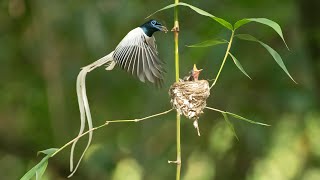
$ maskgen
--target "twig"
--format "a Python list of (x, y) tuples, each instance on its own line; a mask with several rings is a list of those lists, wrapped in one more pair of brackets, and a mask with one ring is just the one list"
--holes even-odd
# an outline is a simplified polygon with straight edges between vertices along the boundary
[(214, 108), (208, 107), (204, 107), (207, 109), (208, 109), (222, 113), (228, 113), (225, 111)]
[(55, 156), (57, 154), (62, 150), (72, 143), (78, 140), (85, 135), (93, 131), (101, 128), (109, 124), (108, 123), (108, 122), (105, 123), (97, 127), (95, 127), (83, 133), (79, 136), (78, 136), (72, 140), (67, 143), (56, 151), (56, 152), (51, 155), (51, 157)]
[(234, 30), (232, 30), (232, 32), (228, 45), (224, 58), (219, 70), (217, 75), (215, 79), (214, 80), (214, 81), (210, 87), (210, 89), (215, 85), (218, 79), (223, 68), (227, 58), (229, 54), (230, 48), (231, 50), (231, 45), (233, 40), (234, 34)]
[(137, 122), (148, 119), (158, 116), (166, 114), (172, 111), (174, 109), (172, 109), (159, 113), (142, 118), (137, 119), (121, 120), (117, 120), (107, 121), (103, 124), (97, 127), (95, 127), (83, 133), (67, 143), (56, 151), (56, 152), (51, 155), (52, 158), (54, 156), (66, 147), (72, 143), (78, 140), (85, 135), (93, 131), (101, 128), (109, 124), (110, 123), (128, 122)]
[(241, 120), (254, 124), (265, 126), (269, 126), (271, 125), (259, 122), (254, 121), (243, 117), (236, 114), (230, 112), (217, 109), (216, 108), (206, 107), (208, 109), (222, 113), (224, 115), (225, 113), (225, 115), (227, 114), (232, 116), (240, 120)]
[(148, 116), (143, 118), (135, 119), (128, 119), (118, 120), (106, 121), (106, 123), (114, 123), (129, 122), (137, 122), (141, 121), (155, 117), (166, 114), (172, 111), (174, 109), (171, 109), (163, 112)]
[[(141, 118), (133, 119), (121, 120), (117, 120), (107, 121), (103, 124), (97, 127), (92, 128), (89, 130), (83, 133), (67, 143), (60, 148), (54, 153), (50, 156), (52, 157), (59, 153), (61, 151), (68, 146), (76, 141), (80, 140), (79, 139), (87, 134), (88, 134), (109, 124), (112, 123), (130, 122), (137, 122), (149, 119), (155, 117), (159, 116), (164, 115), (172, 111), (174, 109), (172, 109), (159, 113), (145, 117)], [(74, 174), (71, 174), (67, 177), (70, 177)]]

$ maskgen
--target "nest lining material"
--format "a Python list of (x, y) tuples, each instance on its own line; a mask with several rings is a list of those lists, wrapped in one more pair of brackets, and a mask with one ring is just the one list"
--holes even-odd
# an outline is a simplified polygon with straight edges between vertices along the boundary
[(209, 96), (210, 94), (210, 90), (208, 81), (204, 80), (197, 80), (195, 81), (187, 81), (177, 82), (175, 83), (170, 87), (169, 94), (171, 97), (171, 103), (174, 109), (176, 109), (178, 113), (179, 113), (190, 119), (194, 120), (194, 125), (195, 127), (198, 131), (198, 135), (200, 135), (198, 128), (198, 124), (197, 119), (198, 121), (199, 117), (203, 112), (203, 110), (206, 106), (206, 100)]

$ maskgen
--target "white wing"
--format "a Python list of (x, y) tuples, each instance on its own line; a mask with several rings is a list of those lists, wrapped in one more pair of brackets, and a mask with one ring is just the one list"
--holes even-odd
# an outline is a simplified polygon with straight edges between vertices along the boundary
[(138, 27), (129, 32), (123, 39), (116, 48), (113, 55), (113, 58), (120, 67), (133, 75), (138, 77), (142, 82), (149, 81), (157, 85), (161, 85), (163, 81), (163, 76), (164, 70), (162, 66), (165, 63), (159, 59), (154, 37), (149, 37), (145, 35), (142, 29)]

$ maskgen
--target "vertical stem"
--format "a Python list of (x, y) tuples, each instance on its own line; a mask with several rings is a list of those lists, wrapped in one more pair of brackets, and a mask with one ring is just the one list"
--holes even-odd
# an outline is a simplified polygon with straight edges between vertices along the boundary
[(224, 58), (219, 70), (217, 75), (213, 83), (210, 88), (211, 89), (216, 83), (218, 79), (223, 68), (225, 63), (230, 51), (232, 42), (233, 40), (234, 34), (234, 30), (232, 30), (232, 32), (228, 45)]
[[(175, 54), (175, 79), (177, 83), (179, 80), (179, 51), (178, 47), (179, 41), (178, 42), (179, 29), (178, 12), (178, 7), (177, 5), (174, 9), (174, 29), (173, 27), (174, 35), (174, 42), (175, 48), (174, 46), (175, 50), (174, 52)], [(179, 0), (175, 0), (175, 4), (179, 3)]]
[[(179, 80), (179, 45), (178, 37), (179, 33), (179, 28), (178, 11), (178, 7), (177, 5), (174, 9), (174, 25), (173, 29), (174, 33), (174, 41), (175, 47), (174, 45), (175, 51), (175, 79), (177, 83)], [(176, 164), (177, 164), (176, 176), (176, 180), (180, 180), (181, 166), (181, 151), (180, 132), (180, 115), (177, 111), (176, 120), (176, 124), (177, 128), (176, 132), (177, 154)], [(179, 4), (179, 0), (174, 0), (175, 4)]]
[(177, 113), (176, 119), (177, 125), (176, 123), (177, 127), (177, 138), (176, 136), (177, 140), (177, 165), (176, 176), (176, 180), (180, 180), (181, 168), (181, 150), (180, 135), (180, 115), (181, 114)]

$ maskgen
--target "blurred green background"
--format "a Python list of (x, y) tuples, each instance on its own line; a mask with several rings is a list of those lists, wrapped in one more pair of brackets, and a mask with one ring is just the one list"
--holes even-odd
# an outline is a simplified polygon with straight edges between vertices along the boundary
[[(320, 180), (320, 57), (319, 0), (253, 0), (225, 1), (185, 0), (187, 2), (233, 23), (242, 18), (251, 17), (265, 17), (280, 23), (291, 51), (288, 51), (278, 35), (270, 28), (259, 24), (251, 23), (241, 28), (239, 32), (252, 34), (278, 51), (282, 57), (289, 71), (299, 84), (294, 84), (281, 69), (263, 47), (254, 43), (236, 40), (231, 51), (243, 65), (252, 80), (244, 76), (229, 58), (216, 86), (207, 102), (209, 106), (239, 114), (245, 117), (272, 125), (264, 128), (231, 118), (240, 141), (236, 140), (219, 113), (206, 110), (199, 122), (202, 137), (197, 136), (191, 120), (182, 119), (182, 178), (188, 180)], [(144, 23), (144, 18), (156, 10), (170, 4), (174, 1), (132, 0), (51, 1), (47, 0), (1, 0), (0, 6), (0, 179), (9, 180), (18, 179), (42, 158), (36, 156), (37, 151), (55, 147), (60, 147), (77, 135), (80, 122), (75, 86), (76, 78), (80, 68), (111, 52), (125, 35), (132, 29)], [(79, 169), (72, 179), (153, 180), (174, 179), (176, 166), (167, 164), (167, 160), (176, 160), (175, 113), (170, 114), (140, 123), (129, 123), (113, 124), (94, 132), (94, 141)], [(174, 80), (173, 45), (173, 33), (156, 33), (156, 37), (160, 56), (166, 63), (165, 67), (167, 71), (165, 85), (161, 90), (140, 82), (118, 68), (110, 73), (100, 68), (88, 74), (87, 81), (87, 91), (95, 127), (107, 120), (142, 117), (170, 109), (168, 89)], [(212, 80), (217, 72), (226, 49), (226, 44), (210, 48), (189, 48), (185, 46), (217, 37), (228, 38), (231, 33), (209, 18), (199, 15), (187, 8), (180, 7), (180, 54), (181, 76), (186, 75), (194, 63), (204, 70), (200, 78)], [(44, 179), (66, 179), (69, 173), (69, 148), (50, 160)], [(170, 29), (173, 24), (173, 10), (169, 9), (154, 16)], [(86, 137), (77, 144), (77, 158), (82, 151), (86, 142)]]

